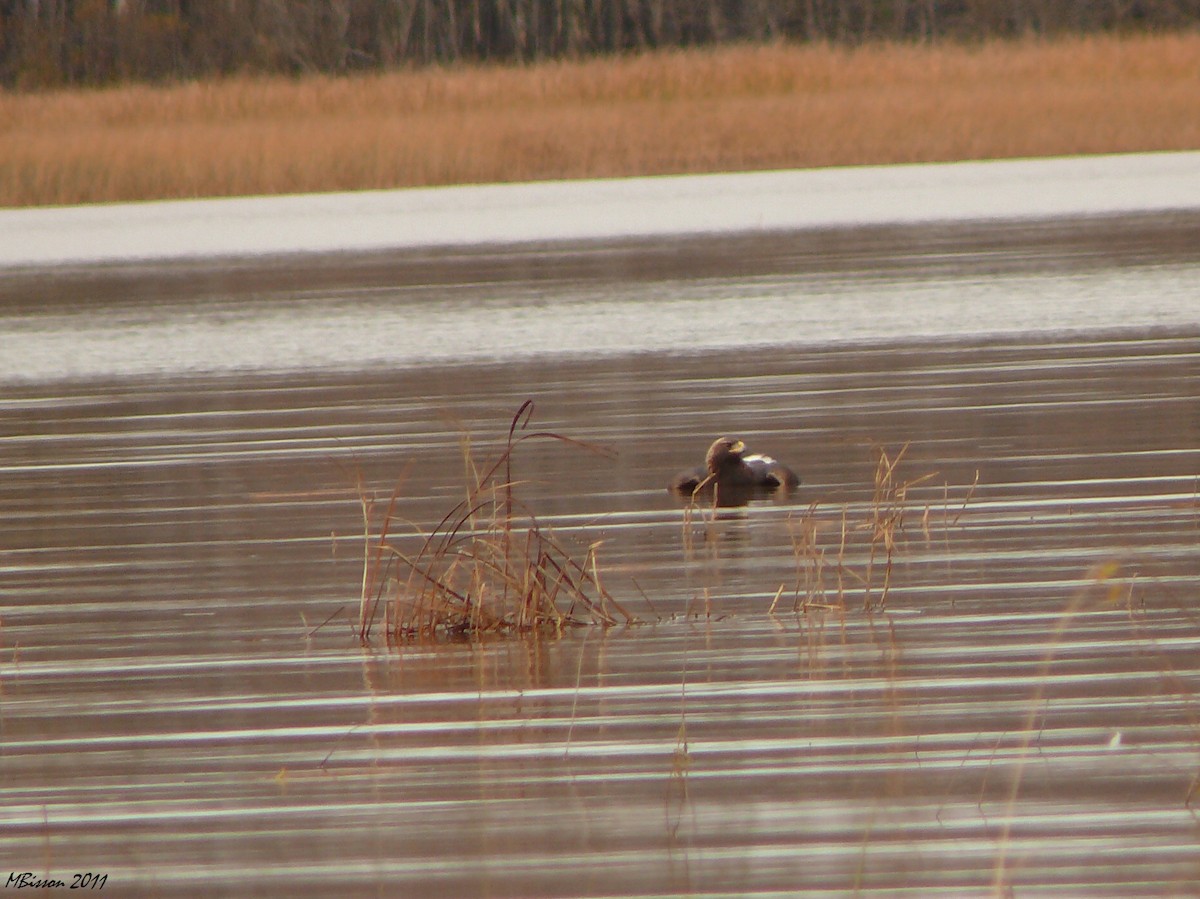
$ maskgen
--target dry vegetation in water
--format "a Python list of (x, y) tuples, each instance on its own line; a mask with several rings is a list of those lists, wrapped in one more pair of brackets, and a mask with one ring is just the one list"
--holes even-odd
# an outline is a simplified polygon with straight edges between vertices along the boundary
[[(877, 447), (872, 497), (861, 511), (844, 506), (833, 515), (814, 502), (800, 515), (788, 518), (797, 575), (790, 597), (790, 611), (799, 612), (817, 609), (845, 611), (849, 594), (861, 593), (864, 611), (884, 609), (893, 583), (893, 568), (914, 517), (920, 512), (920, 530), (925, 544), (931, 543), (939, 518), (930, 502), (913, 501), (909, 492), (934, 480), (936, 472), (901, 480), (897, 471), (908, 449), (908, 443), (892, 454), (884, 447)], [(940, 520), (942, 532), (955, 525), (973, 497), (978, 484), (978, 475), (951, 513), (950, 486), (944, 484)], [(779, 586), (769, 611), (775, 614), (788, 592), (785, 585)]]
[[(360, 487), (364, 525), (364, 563), (358, 629), (359, 639), (369, 641), (382, 611), (384, 636), (389, 643), (445, 638), (477, 638), (523, 633), (557, 633), (568, 627), (590, 624), (606, 626), (635, 621), (603, 587), (596, 555), (599, 544), (591, 544), (580, 560), (520, 502), (512, 473), (513, 454), (526, 440), (553, 439), (586, 451), (605, 452), (601, 449), (551, 432), (528, 432), (533, 401), (526, 401), (514, 415), (504, 447), (497, 457), (478, 466), (467, 447), (463, 451), (470, 479), (465, 498), (453, 507), (431, 531), (406, 540), (394, 534), (397, 488), (381, 513)], [(416, 544), (410, 552), (402, 547)]]
[[(956, 526), (978, 488), (978, 471), (974, 482), (952, 500), (950, 484), (942, 484), (940, 503), (927, 490), (915, 495), (917, 488), (928, 488), (937, 475), (936, 471), (902, 479), (899, 470), (910, 445), (906, 444), (894, 452), (883, 446), (874, 447), (873, 489), (869, 501), (833, 507), (815, 501), (801, 512), (788, 513), (787, 524), (791, 539), (796, 575), (793, 584), (779, 584), (767, 613), (846, 612), (851, 597), (860, 597), (863, 611), (877, 611), (886, 607), (893, 584), (893, 569), (909, 541), (914, 524), (920, 529), (920, 539), (927, 547)], [(693, 497), (683, 514), (683, 548), (686, 559), (695, 561), (704, 553), (712, 554), (722, 510), (716, 504), (702, 505)], [(705, 608), (711, 610), (711, 597), (705, 596)]]
[[(360, 480), (359, 491), (363, 523), (363, 565), (357, 635), (365, 643), (380, 631), (388, 644), (441, 639), (476, 639), (526, 634), (554, 635), (572, 627), (640, 623), (603, 586), (597, 543), (572, 548), (561, 540), (518, 498), (520, 483), (513, 478), (513, 456), (528, 440), (553, 440), (578, 450), (608, 454), (605, 449), (550, 432), (528, 430), (534, 405), (528, 400), (516, 411), (498, 455), (480, 464), (471, 452), (469, 436), (462, 438), (467, 482), (465, 496), (427, 533), (396, 515), (404, 478), (383, 504), (370, 496)], [(815, 503), (798, 517), (789, 516), (797, 576), (791, 595), (793, 613), (825, 608), (845, 611), (848, 593), (862, 591), (864, 610), (881, 609), (887, 602), (894, 558), (902, 542), (906, 523), (920, 506), (910, 500), (909, 490), (934, 478), (933, 473), (902, 482), (896, 472), (908, 445), (894, 454), (877, 447), (873, 495), (861, 509), (842, 508), (836, 551), (829, 544), (829, 518)], [(707, 537), (720, 519), (719, 506), (700, 507), (693, 496), (682, 518), (685, 556), (695, 558), (697, 532)], [(930, 538), (930, 506), (926, 503), (920, 525), (927, 542)], [(768, 612), (775, 614), (786, 589), (781, 585)], [(974, 491), (973, 485), (962, 501), (963, 510)], [(950, 525), (948, 487), (945, 520)]]
[(817, 45), (738, 46), (527, 66), (445, 68), (356, 77), (234, 79), (173, 86), (0, 95), (0, 206), (62, 204), (178, 197), (266, 194), (451, 184), (1199, 148), (1200, 138), (1200, 33), (930, 45), (875, 44), (852, 48)]

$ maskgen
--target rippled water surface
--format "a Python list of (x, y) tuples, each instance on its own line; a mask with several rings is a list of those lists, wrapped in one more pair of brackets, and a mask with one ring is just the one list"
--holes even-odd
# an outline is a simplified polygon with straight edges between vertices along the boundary
[[(834, 236), (801, 245), (781, 235), (720, 255), (712, 243), (529, 250), (518, 258), (374, 259), (277, 269), (81, 271), (4, 279), (5, 391), (0, 404), (0, 827), (7, 870), (70, 881), (76, 871), (108, 874), (105, 891), (123, 895), (787, 895), (801, 890), (919, 895), (1193, 895), (1200, 887), (1200, 840), (1191, 802), (1200, 765), (1200, 295), (1200, 247), (1193, 224), (1138, 221), (1025, 233)], [(431, 528), (464, 492), (463, 433), (480, 459), (495, 452), (523, 400), (535, 400), (534, 426), (615, 449), (611, 458), (536, 439), (515, 460), (522, 498), (566, 546), (597, 549), (604, 586), (642, 622), (634, 627), (572, 629), (556, 638), (361, 646), (355, 635), (362, 553), (358, 477), (383, 501), (402, 478), (398, 517)], [(730, 432), (792, 464), (805, 481), (795, 496), (691, 518), (663, 487), (675, 470), (698, 462), (713, 435)], [(897, 480), (907, 482), (886, 591), (873, 481), (880, 450), (897, 457)]]

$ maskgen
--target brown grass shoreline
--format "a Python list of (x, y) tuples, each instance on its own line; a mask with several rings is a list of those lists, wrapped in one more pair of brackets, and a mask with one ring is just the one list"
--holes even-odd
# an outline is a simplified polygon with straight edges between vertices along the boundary
[(450, 184), (1190, 149), (1200, 147), (1200, 33), (936, 45), (880, 44), (851, 48), (816, 45), (739, 46), (519, 67), (461, 67), (343, 78), (239, 79), (172, 86), (0, 95), (0, 206), (18, 206), (310, 192)]

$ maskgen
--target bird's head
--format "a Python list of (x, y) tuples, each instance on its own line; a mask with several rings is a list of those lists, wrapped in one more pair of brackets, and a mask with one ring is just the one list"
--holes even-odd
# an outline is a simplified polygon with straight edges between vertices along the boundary
[(712, 444), (707, 454), (706, 459), (707, 468), (710, 473), (716, 474), (727, 466), (739, 463), (746, 448), (742, 440), (731, 437), (720, 437)]

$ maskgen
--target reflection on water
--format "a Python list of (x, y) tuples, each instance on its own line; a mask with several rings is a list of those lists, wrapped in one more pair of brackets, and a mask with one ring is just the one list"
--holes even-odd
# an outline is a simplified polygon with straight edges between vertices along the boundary
[(316, 369), (345, 370), (489, 361), (503, 358), (677, 351), (683, 337), (692, 352), (886, 340), (949, 338), (1034, 332), (1061, 327), (1071, 330), (1174, 325), (1194, 319), (1196, 267), (1166, 266), (1114, 273), (1011, 275), (979, 279), (959, 277), (908, 283), (780, 277), (753, 280), (717, 278), (654, 285), (563, 285), (535, 290), (491, 287), (466, 290), (449, 300), (441, 289), (326, 292), (282, 306), (215, 304), (201, 312), (185, 309), (105, 315), (103, 323), (80, 327), (77, 315), (31, 315), (8, 324), (17, 339), (0, 372), (4, 380), (146, 376), (164, 372)]
[(1178, 214), (1161, 219), (1124, 218), (1020, 229), (1008, 225), (853, 230), (831, 234), (772, 234), (632, 244), (597, 244), (569, 252), (544, 248), (514, 252), (284, 260), (239, 274), (216, 268), (83, 269), (0, 280), (0, 322), (10, 338), (0, 359), (0, 382), (119, 378), (220, 372), (357, 371), (545, 357), (566, 358), (811, 346), (1042, 333), (1185, 327), (1195, 323), (1197, 217)]
[[(951, 340), (814, 339), (705, 351), (677, 337), (674, 352), (546, 357), (537, 352), (478, 365), (256, 366), (198, 368), (193, 354), (163, 377), (98, 377), (94, 361), (10, 384), (0, 404), (0, 792), (9, 868), (61, 878), (97, 870), (120, 895), (375, 892), (399, 895), (640, 895), (907, 889), (922, 895), (1027, 892), (1191, 894), (1200, 860), (1189, 794), (1200, 766), (1195, 729), (1200, 635), (1194, 610), (1200, 573), (1200, 324), (1177, 309), (1158, 327), (1118, 327), (1109, 309), (1159, 309), (1154, 290), (1182, 291), (1198, 271), (1148, 262), (1144, 266), (978, 278), (990, 304), (1035, 311), (1028, 290), (1060, 281), (1095, 305), (1103, 334), (1083, 306), (999, 340), (977, 324)], [(356, 474), (385, 497), (409, 461), (399, 514), (428, 528), (462, 495), (462, 428), (482, 455), (497, 446), (524, 398), (536, 400), (535, 425), (616, 448), (612, 461), (536, 440), (516, 460), (525, 500), (564, 543), (598, 549), (607, 588), (648, 623), (636, 628), (574, 630), (557, 639), (360, 647), (352, 637), (361, 549)], [(666, 481), (727, 431), (797, 467), (804, 483), (790, 502), (762, 502), (687, 526)], [(877, 450), (907, 445), (900, 476), (936, 475), (908, 493), (885, 608), (868, 615), (863, 599), (879, 596), (879, 565), (869, 579)], [(568, 309), (601, 292), (670, 311), (677, 283), (689, 315), (724, 296), (764, 298), (766, 280), (699, 281), (566, 286)], [(914, 275), (842, 284), (846, 334), (870, 334), (877, 304), (954, 294), (940, 274), (926, 283)], [(468, 315), (479, 286), (446, 286), (451, 309), (484, 338), (495, 310)], [(280, 346), (308, 344), (316, 324), (279, 317)], [(113, 363), (123, 373), (159, 370), (166, 356)], [(56, 333), (63, 346), (85, 346), (91, 335)], [(70, 329), (92, 319), (59, 309)]]

